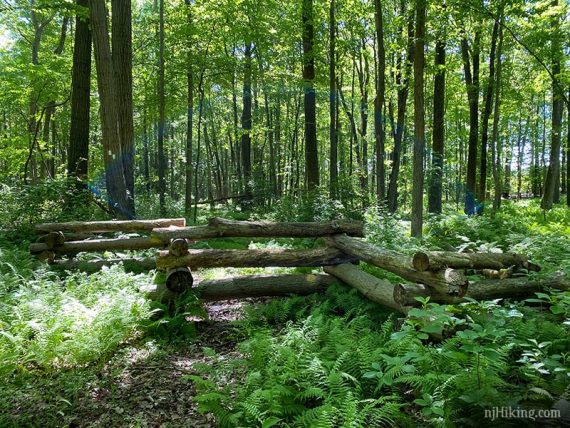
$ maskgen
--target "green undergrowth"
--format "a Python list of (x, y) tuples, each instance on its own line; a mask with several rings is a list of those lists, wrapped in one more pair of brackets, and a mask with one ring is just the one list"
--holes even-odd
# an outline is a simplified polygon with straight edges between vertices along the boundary
[[(187, 377), (198, 387), (200, 411), (213, 413), (221, 427), (264, 427), (467, 426), (480, 426), (486, 410), (496, 406), (549, 409), (556, 404), (570, 399), (570, 345), (569, 324), (570, 296), (559, 293), (542, 295), (545, 312), (520, 304), (479, 303), (474, 301), (448, 307), (427, 302), (412, 311), (405, 321), (361, 297), (354, 291), (339, 285), (329, 288), (324, 298), (319, 297), (280, 299), (250, 311), (240, 325), (249, 338), (239, 345), (240, 359), (229, 362), (221, 355), (214, 364), (196, 366), (200, 374)], [(546, 296), (556, 296), (559, 307), (548, 304)]]

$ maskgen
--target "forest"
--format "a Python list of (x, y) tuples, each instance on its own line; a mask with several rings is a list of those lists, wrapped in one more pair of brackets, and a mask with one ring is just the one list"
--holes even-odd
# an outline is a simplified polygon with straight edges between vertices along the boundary
[(570, 2), (553, 0), (0, 0), (0, 427), (369, 427), (570, 426)]

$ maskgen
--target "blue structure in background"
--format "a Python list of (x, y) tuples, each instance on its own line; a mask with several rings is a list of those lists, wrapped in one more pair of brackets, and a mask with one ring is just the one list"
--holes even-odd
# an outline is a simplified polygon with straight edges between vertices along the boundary
[(477, 214), (482, 214), (484, 209), (484, 203), (477, 201), (474, 194), (468, 190), (466, 190), (465, 203), (465, 207), (464, 212), (469, 216)]

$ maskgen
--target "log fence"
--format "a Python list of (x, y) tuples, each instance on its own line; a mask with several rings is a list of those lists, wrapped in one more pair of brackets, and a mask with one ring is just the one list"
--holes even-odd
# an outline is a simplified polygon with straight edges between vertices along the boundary
[[(335, 280), (339, 280), (357, 289), (369, 299), (405, 314), (410, 308), (419, 304), (418, 297), (429, 298), (433, 303), (458, 303), (469, 297), (481, 300), (500, 298), (525, 298), (544, 288), (570, 289), (570, 282), (564, 275), (553, 275), (536, 279), (527, 277), (528, 272), (539, 271), (540, 267), (521, 254), (485, 253), (462, 253), (446, 251), (418, 252), (411, 256), (380, 248), (364, 240), (364, 226), (362, 222), (350, 220), (322, 222), (295, 222), (239, 221), (217, 218), (210, 219), (207, 225), (187, 226), (184, 219), (170, 219), (52, 223), (35, 225), (35, 230), (40, 235), (35, 243), (30, 244), (30, 252), (58, 269), (92, 272), (117, 263), (122, 263), (126, 270), (142, 271), (156, 269), (166, 271), (165, 287), (158, 293), (171, 299), (191, 288), (203, 300), (219, 300), (231, 298), (296, 294), (304, 295), (323, 290)], [(227, 237), (266, 238), (324, 238), (324, 246), (306, 249), (259, 249), (237, 250), (193, 249), (190, 244), (197, 240), (206, 240)], [(254, 275), (195, 283), (192, 271), (213, 267), (322, 267), (325, 273), (312, 275)], [(78, 260), (74, 257), (81, 252), (131, 251), (158, 249), (157, 257), (140, 257), (94, 260)], [(402, 279), (402, 283), (394, 284), (370, 274), (356, 266), (360, 260), (396, 275)], [(472, 273), (488, 278), (475, 281), (467, 279)], [(109, 238), (108, 233), (119, 233), (123, 236)]]

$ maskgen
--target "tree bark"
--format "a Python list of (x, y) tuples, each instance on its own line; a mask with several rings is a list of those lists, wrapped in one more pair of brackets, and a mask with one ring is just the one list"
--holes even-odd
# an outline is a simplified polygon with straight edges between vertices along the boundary
[[(566, 276), (562, 275), (553, 275), (548, 277), (537, 280), (525, 277), (521, 278), (500, 279), (492, 280), (485, 280), (470, 282), (466, 297), (472, 298), (478, 300), (488, 300), (504, 298), (517, 298), (522, 299), (534, 296), (535, 292), (540, 292), (548, 288), (560, 290), (570, 290), (570, 282)], [(452, 297), (435, 293), (427, 287), (420, 284), (401, 284), (394, 287), (394, 301), (401, 305), (410, 306), (417, 306), (421, 304), (414, 297), (430, 297), (430, 302), (438, 303), (453, 304), (464, 302), (464, 298)]]
[(69, 254), (73, 255), (80, 252), (98, 252), (122, 250), (139, 250), (155, 248), (164, 248), (169, 244), (154, 238), (143, 237), (141, 238), (125, 238), (97, 239), (81, 241), (67, 241), (60, 245), (50, 248), (48, 244), (44, 243), (34, 243), (30, 244), (30, 253), (34, 254), (38, 254), (48, 249), (53, 251), (58, 254)]
[[(200, 281), (192, 290), (201, 301), (216, 301), (232, 299), (271, 296), (307, 295), (323, 291), (337, 281), (333, 276), (321, 274), (310, 274), (304, 275), (293, 274), (289, 275), (253, 275), (213, 280)], [(177, 297), (179, 293), (173, 293), (165, 287), (158, 285), (146, 290), (150, 298), (167, 302)]]
[(166, 166), (166, 160), (164, 150), (165, 116), (165, 70), (164, 47), (164, 0), (159, 0), (159, 65), (158, 88), (158, 96), (159, 112), (157, 144), (158, 146), (158, 181), (159, 203), (160, 211), (163, 216), (166, 212), (165, 200), (166, 186), (165, 180)]
[[(563, 94), (561, 93), (559, 81), (561, 70), (562, 44), (558, 33), (560, 24), (558, 16), (552, 16), (552, 37), (551, 44), (552, 66), (552, 93), (551, 138), (550, 157), (545, 182), (543, 198), (541, 202), (541, 207), (548, 210), (552, 208), (555, 198), (557, 183), (557, 178), (560, 172), (560, 159), (561, 131), (563, 100)], [(558, 4), (558, 0), (554, 0), (552, 4), (555, 8)]]
[(445, 128), (444, 124), (445, 104), (445, 41), (441, 35), (436, 41), (435, 64), (434, 91), (433, 100), (433, 132), (432, 155), (432, 169), (428, 192), (428, 209), (430, 213), (441, 214), (442, 210), (442, 187), (443, 173), (444, 151), (444, 136)]
[(329, 274), (333, 275), (347, 284), (357, 289), (363, 296), (372, 301), (406, 314), (409, 308), (404, 307), (394, 301), (394, 285), (387, 281), (378, 278), (361, 270), (356, 266), (349, 264), (343, 264), (336, 266), (330, 266), (324, 267), (324, 271)]
[(276, 249), (221, 250), (203, 250), (189, 249), (187, 255), (180, 257), (172, 256), (164, 251), (157, 260), (157, 269), (169, 269), (187, 266), (194, 270), (201, 268), (224, 267), (313, 267), (355, 262), (355, 258), (347, 255), (335, 248), (323, 247), (314, 249), (304, 250)]
[(101, 106), (100, 110), (103, 142), (103, 156), (105, 168), (105, 177), (108, 202), (119, 218), (129, 218), (129, 208), (126, 185), (122, 161), (122, 149), (118, 126), (117, 102), (113, 66), (110, 48), (106, 6), (104, 0), (90, 0), (91, 14), (90, 12), (91, 26), (93, 37), (98, 86)]
[(341, 233), (345, 233), (352, 236), (364, 236), (362, 222), (349, 220), (325, 222), (276, 223), (265, 221), (237, 221), (218, 218), (211, 218), (207, 226), (199, 226), (173, 229), (165, 228), (158, 228), (153, 230), (152, 237), (163, 242), (178, 238), (195, 239), (207, 239), (219, 237), (317, 237)]
[(489, 78), (484, 99), (485, 99), (482, 116), (481, 133), (481, 147), (480, 174), (478, 199), (483, 202), (486, 198), (487, 163), (488, 134), (489, 120), (491, 114), (493, 101), (493, 94), (495, 83), (495, 55), (499, 29), (499, 19), (497, 18), (494, 23), (492, 32), (490, 53), (489, 60)]
[[(77, 177), (83, 180), (87, 179), (89, 154), (90, 88), (91, 64), (91, 34), (88, 17), (77, 15), (76, 20), (76, 26), (74, 40), (71, 107), (70, 136), (67, 164), (67, 171), (68, 175)], [(85, 8), (89, 7), (89, 0), (77, 0), (78, 5)]]
[(380, 249), (366, 242), (356, 238), (352, 238), (345, 235), (334, 235), (329, 242), (346, 253), (368, 263), (379, 267), (395, 274), (409, 281), (421, 283), (437, 290), (439, 293), (462, 296), (466, 293), (468, 282), (466, 278), (461, 272), (450, 269), (443, 270), (436, 272), (427, 271), (423, 272), (419, 272), (414, 269), (408, 256), (391, 251)]
[(122, 231), (123, 232), (149, 232), (156, 228), (162, 228), (174, 226), (177, 227), (183, 227), (187, 224), (184, 218), (177, 218), (175, 219), (134, 220), (128, 220), (118, 221), (114, 220), (110, 221), (93, 221), (85, 222), (77, 221), (58, 223), (46, 223), (34, 225), (34, 229), (36, 233), (45, 233), (62, 231), (63, 232), (89, 232), (93, 233)]
[(376, 191), (378, 204), (383, 204), (386, 198), (385, 167), (384, 163), (385, 157), (385, 130), (384, 125), (385, 121), (382, 112), (385, 101), (385, 97), (386, 87), (385, 89), (386, 59), (384, 41), (384, 29), (382, 5), (381, 0), (375, 0), (375, 26), (377, 45), (377, 61), (378, 67), (377, 72), (376, 95), (374, 105), (374, 114), (376, 153)]
[(425, 252), (419, 251), (414, 254), (412, 261), (413, 267), (418, 271), (439, 271), (444, 268), (465, 269), (504, 269), (514, 265), (523, 267), (530, 270), (540, 270), (535, 264), (529, 263), (528, 257), (519, 254), (503, 253), (463, 253), (440, 251)]
[(245, 47), (244, 81), (243, 86), (243, 109), (241, 119), (242, 132), (241, 141), (241, 149), (242, 167), (244, 179), (244, 194), (247, 196), (241, 201), (245, 208), (250, 208), (252, 201), (252, 183), (251, 144), (252, 114), (252, 90), (251, 86), (252, 80), (252, 43), (248, 41)]
[[(405, 122), (405, 117), (409, 87), (409, 77), (411, 65), (414, 57), (414, 35), (413, 14), (411, 14), (408, 24), (407, 51), (403, 66), (401, 60), (398, 62), (399, 66), (396, 73), (396, 82), (398, 86), (397, 95), (397, 110), (396, 129), (394, 133), (394, 148), (392, 154), (392, 167), (389, 178), (388, 197), (388, 208), (391, 213), (395, 213), (398, 206), (398, 191), (399, 173), (401, 160), (402, 144)], [(405, 9), (405, 5), (402, 1), (402, 13)]]
[(479, 77), (480, 45), (481, 33), (478, 29), (475, 35), (475, 39), (473, 49), (473, 70), (471, 70), (471, 64), (467, 37), (463, 37), (461, 41), (461, 48), (469, 107), (469, 136), (466, 177), (466, 188), (465, 211), (470, 214), (474, 212), (474, 200), (476, 189), (477, 148), (478, 139), (479, 119)]
[(336, 66), (335, 62), (336, 48), (336, 35), (337, 27), (335, 17), (335, 0), (330, 0), (329, 19), (329, 88), (330, 92), (329, 105), (329, 117), (330, 123), (329, 127), (330, 139), (330, 188), (329, 192), (332, 199), (337, 198), (338, 164), (338, 146), (337, 123), (336, 124), (337, 110)]
[(119, 134), (121, 142), (122, 154), (121, 158), (123, 167), (127, 192), (127, 198), (129, 217), (135, 218), (134, 181), (134, 162), (135, 156), (133, 110), (132, 81), (132, 23), (131, 0), (112, 0), (112, 56), (117, 106)]
[(411, 235), (414, 237), (421, 237), (423, 226), (423, 202), (424, 168), (425, 134), (424, 99), (424, 67), (425, 57), (424, 46), (426, 11), (426, 4), (425, 0), (417, 0), (416, 7), (416, 33), (414, 59), (414, 137), (413, 160), (413, 173), (411, 227)]
[(501, 99), (502, 62), (501, 58), (503, 42), (503, 30), (500, 26), (499, 33), (499, 40), (497, 54), (496, 81), (495, 86), (495, 100), (493, 120), (492, 143), (492, 164), (494, 187), (493, 209), (495, 212), (499, 210), (501, 202), (502, 192), (501, 167), (501, 161), (502, 145), (499, 136), (499, 118)]
[(314, 86), (315, 73), (314, 60), (314, 51), (313, 47), (314, 39), (313, 0), (302, 0), (302, 22), (303, 62), (304, 100), (305, 124), (305, 164), (307, 184), (309, 191), (319, 186), (319, 175), (318, 150), (316, 128), (316, 94)]
[(93, 273), (99, 271), (105, 267), (121, 264), (124, 266), (125, 271), (134, 272), (142, 272), (156, 269), (156, 259), (152, 257), (147, 258), (126, 258), (97, 260), (55, 260), (51, 265), (52, 267), (63, 270), (70, 271), (80, 271), (88, 273)]

